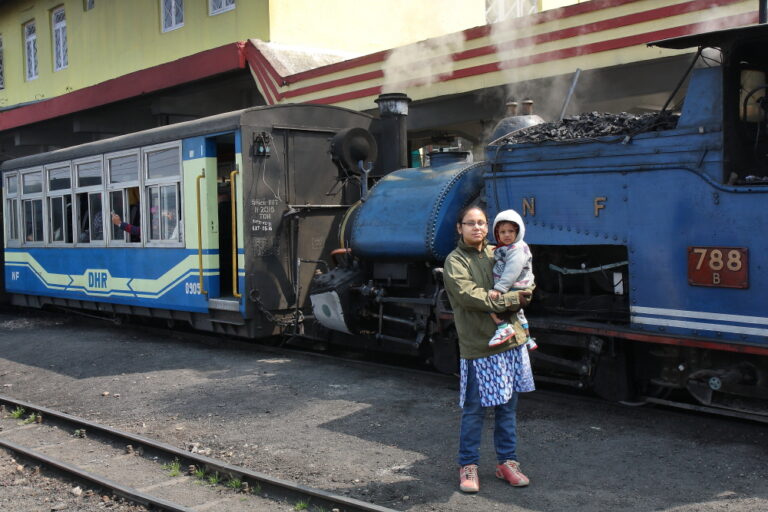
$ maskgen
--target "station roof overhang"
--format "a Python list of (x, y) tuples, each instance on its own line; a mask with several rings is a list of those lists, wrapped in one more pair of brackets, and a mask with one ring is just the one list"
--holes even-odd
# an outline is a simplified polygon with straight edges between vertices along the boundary
[(765, 42), (768, 38), (768, 24), (759, 24), (748, 26), (731, 28), (698, 34), (700, 33), (679, 37), (649, 42), (647, 46), (656, 46), (661, 48), (676, 49), (683, 49), (701, 47), (719, 47), (745, 41), (760, 41)]
[(510, 95), (515, 95), (515, 85), (574, 73), (577, 69), (590, 70), (626, 66), (690, 53), (686, 46), (649, 50), (646, 46), (649, 42), (696, 36), (716, 28), (745, 26), (758, 22), (757, 4), (752, 0), (593, 0), (495, 24), (472, 28), (462, 32), (356, 58), (287, 76), (276, 73), (261, 61), (253, 72), (259, 89), (269, 103), (289, 102), (330, 103), (358, 110), (376, 109), (374, 101), (379, 94), (389, 92), (404, 92), (414, 101), (413, 105), (438, 98), (475, 94), (497, 87), (505, 87)]

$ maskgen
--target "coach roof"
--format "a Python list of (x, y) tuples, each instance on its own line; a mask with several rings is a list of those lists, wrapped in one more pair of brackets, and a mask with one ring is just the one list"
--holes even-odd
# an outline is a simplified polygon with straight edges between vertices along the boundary
[(263, 128), (271, 127), (275, 123), (283, 123), (289, 118), (296, 119), (295, 109), (301, 109), (303, 117), (309, 117), (308, 109), (314, 112), (312, 118), (334, 119), (333, 111), (337, 111), (341, 115), (353, 114), (370, 122), (370, 115), (336, 106), (299, 104), (284, 104), (280, 105), (253, 107), (132, 133), (43, 153), (22, 157), (5, 161), (0, 166), (1, 172), (40, 166), (52, 163), (63, 162), (80, 158), (158, 144), (193, 137), (219, 133), (236, 130), (245, 122), (250, 124), (254, 121), (252, 114), (258, 115), (264, 122)]

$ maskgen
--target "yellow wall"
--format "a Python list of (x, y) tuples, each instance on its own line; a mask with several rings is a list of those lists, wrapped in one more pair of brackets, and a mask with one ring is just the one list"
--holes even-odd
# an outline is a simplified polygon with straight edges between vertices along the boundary
[[(95, 0), (95, 9), (84, 11), (84, 0), (11, 0), (0, 5), (0, 31), (3, 41), (5, 89), (0, 91), (0, 108), (57, 96), (130, 73), (223, 45), (252, 38), (279, 43), (343, 51), (361, 55), (485, 24), (484, 0), (297, 0), (236, 0), (236, 9), (213, 16), (208, 16), (208, 0), (184, 0), (184, 27), (162, 33), (159, 0)], [(53, 72), (51, 10), (63, 5), (65, 9), (68, 41), (68, 68)], [(33, 18), (36, 22), (39, 78), (26, 82), (22, 25)]]
[(365, 0), (272, 0), (270, 4), (270, 22), (272, 41), (287, 44), (331, 49), (366, 54), (399, 46), (485, 24), (485, 0)]
[[(84, 11), (83, 0), (24, 0), (7, 3), (0, 8), (0, 32), (3, 42), (5, 89), (0, 91), (0, 108), (12, 105), (56, 96), (159, 64), (230, 43), (250, 38), (269, 39), (268, 14), (268, 0), (237, 0), (236, 9), (209, 17), (207, 0), (185, 0), (184, 27), (163, 33), (161, 25), (159, 0), (96, 0), (94, 10)], [(61, 5), (65, 6), (68, 46), (68, 68), (53, 72), (51, 10)], [(38, 57), (38, 78), (29, 82), (25, 80), (22, 24), (32, 19), (36, 21)]]

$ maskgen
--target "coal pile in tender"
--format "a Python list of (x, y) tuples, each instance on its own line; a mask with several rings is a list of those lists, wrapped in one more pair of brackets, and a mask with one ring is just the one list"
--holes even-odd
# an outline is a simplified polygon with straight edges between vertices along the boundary
[(676, 126), (679, 114), (668, 112), (637, 115), (622, 112), (617, 114), (592, 112), (568, 117), (558, 122), (552, 122), (536, 125), (519, 130), (508, 135), (505, 140), (512, 144), (525, 143), (538, 143), (548, 141), (558, 141), (580, 139), (589, 139), (607, 136), (632, 136), (645, 132), (671, 129)]

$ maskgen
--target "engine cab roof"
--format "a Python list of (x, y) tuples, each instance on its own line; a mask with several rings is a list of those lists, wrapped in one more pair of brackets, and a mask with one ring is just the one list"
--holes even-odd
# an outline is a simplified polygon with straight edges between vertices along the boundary
[(768, 24), (758, 24), (749, 26), (722, 30), (690, 35), (656, 41), (648, 43), (648, 46), (657, 46), (662, 48), (675, 49), (682, 49), (700, 47), (722, 47), (747, 42), (768, 41)]

